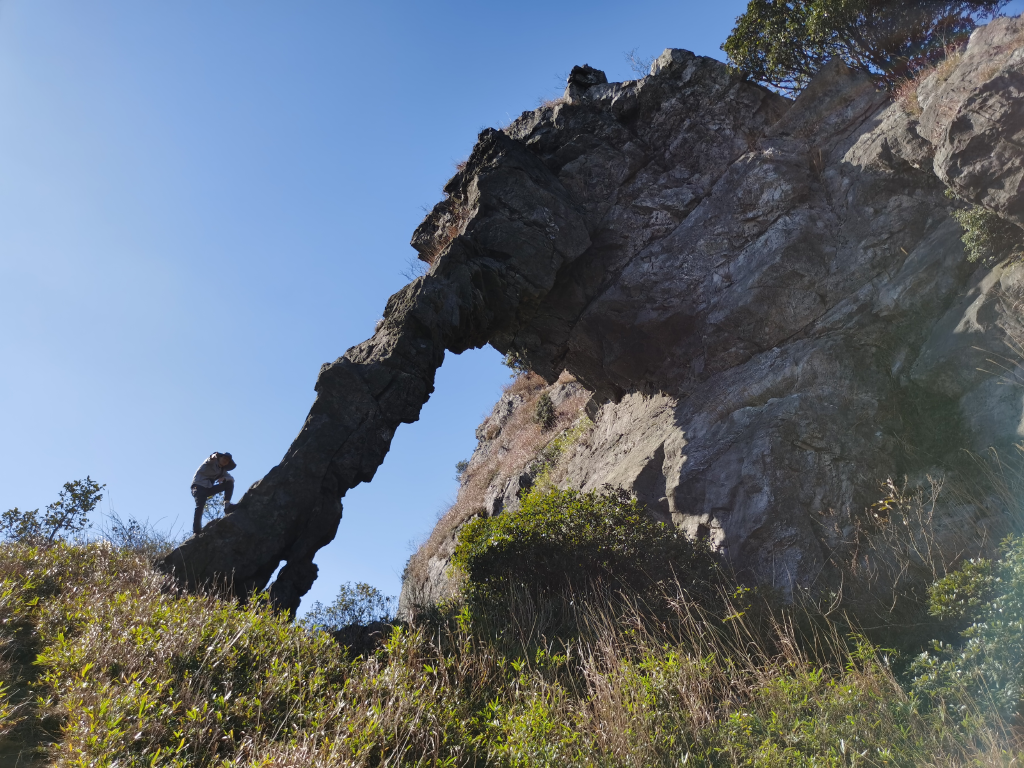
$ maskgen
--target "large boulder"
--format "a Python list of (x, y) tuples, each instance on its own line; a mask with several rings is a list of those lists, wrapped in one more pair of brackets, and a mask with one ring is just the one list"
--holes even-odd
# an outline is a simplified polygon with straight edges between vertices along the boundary
[[(391, 298), (375, 336), (322, 369), (311, 414), (279, 466), (246, 493), (236, 508), (163, 560), (189, 588), (229, 580), (240, 594), (262, 588), (283, 561), (270, 593), (279, 606), (294, 610), (317, 574), (312, 557), (336, 534), (345, 490), (373, 478), (398, 424), (416, 420), (444, 355), (489, 343), (503, 352), (514, 351), (550, 383), (566, 372), (590, 392), (594, 432), (564, 457), (564, 483), (592, 489), (607, 484), (631, 490), (660, 518), (713, 541), (747, 580), (774, 585), (785, 596), (800, 588), (834, 589), (843, 563), (857, 556), (864, 514), (886, 476), (902, 475), (919, 484), (937, 472), (963, 472), (959, 449), (1009, 451), (1021, 435), (1022, 391), (999, 384), (1015, 372), (1019, 268), (967, 264), (945, 186), (1011, 220), (1021, 222), (1017, 19), (978, 31), (959, 65), (921, 85), (919, 119), (837, 60), (824, 68), (795, 103), (736, 77), (720, 62), (670, 48), (641, 80), (613, 84), (592, 67), (575, 68), (564, 98), (526, 113), (503, 131), (485, 130), (465, 167), (445, 186), (445, 196), (414, 233), (413, 242), (430, 271)], [(1006, 507), (991, 502), (969, 529), (956, 523), (962, 507), (939, 507), (937, 551), (962, 555), (971, 548), (956, 538), (995, 531)], [(459, 519), (421, 551), (415, 594), (438, 596)], [(534, 480), (526, 460), (473, 509), (496, 515)], [(495, 413), (498, 432), (509, 418)]]

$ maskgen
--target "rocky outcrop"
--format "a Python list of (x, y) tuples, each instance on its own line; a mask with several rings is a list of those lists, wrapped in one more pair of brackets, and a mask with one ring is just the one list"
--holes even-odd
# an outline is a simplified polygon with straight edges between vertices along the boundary
[[(765, 100), (771, 120), (733, 159), (720, 132), (700, 151), (715, 108), (684, 87), (644, 107), (623, 108), (666, 74), (698, 71), (704, 62), (677, 51), (666, 52), (643, 81), (568, 91), (565, 105), (525, 115), (507, 131), (534, 149), (585, 207), (594, 246), (561, 275), (537, 317), (543, 327), (512, 342), (548, 378), (564, 367), (595, 393), (593, 432), (564, 461), (562, 484), (590, 490), (607, 484), (631, 490), (658, 517), (715, 543), (743, 576), (789, 594), (799, 586), (836, 589), (842, 567), (856, 560), (885, 477), (908, 477), (912, 487), (979, 468), (961, 449), (1012, 456), (1023, 433), (1019, 375), (1021, 268), (1009, 264), (979, 269), (965, 261), (958, 225), (949, 218), (945, 186), (1008, 217), (1018, 202), (1013, 111), (1021, 20), (1002, 19), (977, 33), (951, 78), (936, 74), (921, 86), (922, 115), (917, 119), (837, 61), (829, 65), (791, 106)], [(975, 498), (967, 505), (961, 496), (936, 506), (928, 535), (936, 557), (951, 560), (975, 553), (1004, 530), (1013, 501), (967, 478)], [(402, 608), (411, 611), (415, 595), (443, 592), (447, 541), (429, 541), (412, 560), (430, 561), (430, 585), (407, 581)], [(981, 121), (978, 91), (1004, 94), (999, 120)], [(981, 148), (988, 141), (1005, 148), (997, 172)], [(716, 153), (727, 170), (698, 173)], [(678, 155), (658, 155), (669, 147), (682, 149)], [(953, 177), (981, 179), (971, 187)]]
[(973, 37), (964, 55), (948, 78), (932, 77), (919, 88), (918, 99), (922, 109), (919, 132), (935, 146), (934, 169), (936, 174), (962, 197), (983, 206), (1024, 227), (1024, 49), (1024, 31), (1020, 19), (997, 19)]
[[(794, 103), (735, 77), (721, 63), (680, 50), (666, 50), (643, 80), (612, 84), (590, 67), (576, 68), (563, 100), (525, 114), (502, 132), (485, 130), (467, 165), (445, 186), (446, 197), (415, 232), (412, 243), (431, 265), (429, 273), (392, 298), (376, 335), (322, 370), (311, 415), (280, 466), (247, 492), (236, 509), (166, 559), (191, 586), (233, 574), (236, 588), (262, 588), (280, 561), (287, 561), (270, 592), (281, 605), (293, 608), (314, 577), (313, 553), (335, 534), (344, 490), (373, 476), (399, 423), (416, 419), (444, 353), (490, 343), (503, 352), (515, 350), (549, 383), (567, 371), (592, 393), (593, 432), (562, 459), (565, 483), (587, 488), (609, 484), (633, 490), (655, 514), (718, 544), (741, 573), (786, 592), (826, 582), (838, 551), (845, 551), (882, 478), (897, 472), (915, 477), (954, 464), (958, 446), (1006, 448), (1021, 436), (1021, 395), (978, 361), (1012, 354), (1019, 270), (1009, 266), (978, 269), (967, 263), (944, 191), (947, 181), (970, 199), (1013, 219), (1020, 204), (1014, 92), (1020, 58), (1010, 47), (1023, 22), (1003, 19), (976, 33), (962, 62), (944, 84), (922, 84), (920, 121), (837, 61), (826, 67)], [(410, 589), (433, 595), (456, 524), (416, 557), (433, 564)], [(1001, 142), (997, 169), (979, 148), (985, 141)], [(505, 506), (515, 477), (508, 477), (490, 512)]]
[(280, 607), (294, 611), (316, 577), (315, 553), (334, 538), (342, 515), (341, 496), (357, 483), (370, 481), (385, 457), (398, 424), (414, 422), (433, 389), (434, 376), (446, 349), (455, 352), (482, 345), (497, 335), (512, 335), (528, 321), (562, 269), (591, 245), (585, 223), (562, 184), (531, 152), (498, 131), (484, 131), (465, 172), (448, 186), (449, 197), (423, 225), (436, 232), (432, 271), (390, 298), (375, 336), (321, 369), (316, 386), (317, 396), (305, 423), (281, 463), (251, 487), (230, 513), (212, 523), (161, 561), (188, 589), (223, 581), (241, 595), (263, 589), (281, 562), (285, 562), (269, 592)]

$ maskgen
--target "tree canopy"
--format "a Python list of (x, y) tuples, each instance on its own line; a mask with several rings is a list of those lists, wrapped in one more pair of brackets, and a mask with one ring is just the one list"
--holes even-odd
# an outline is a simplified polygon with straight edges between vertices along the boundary
[(998, 15), (1008, 0), (782, 0), (750, 0), (745, 13), (737, 18), (736, 26), (722, 47), (734, 67), (751, 79), (788, 94), (799, 93), (815, 73), (832, 58), (839, 57), (849, 66), (873, 74), (881, 84), (890, 88), (943, 58), (950, 49), (963, 43), (977, 25)]

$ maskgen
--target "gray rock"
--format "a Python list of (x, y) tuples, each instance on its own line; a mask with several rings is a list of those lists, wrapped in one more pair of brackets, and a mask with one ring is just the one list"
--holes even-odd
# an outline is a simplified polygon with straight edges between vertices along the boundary
[(1021, 193), (1024, 182), (1024, 31), (1024, 18), (1000, 18), (974, 32), (962, 60), (944, 82), (938, 72), (921, 86), (919, 100), (924, 110), (920, 122), (920, 133), (935, 146), (934, 168), (937, 175), (964, 198), (992, 210), (1024, 227), (1024, 197)]
[[(447, 349), (457, 353), (486, 343), (494, 334), (515, 335), (553, 285), (556, 274), (591, 245), (584, 223), (561, 183), (530, 151), (497, 131), (484, 131), (464, 171), (448, 184), (448, 200), (422, 225), (416, 236), (419, 247), (435, 249), (432, 270), (390, 298), (382, 324), (373, 337), (322, 368), (316, 384), (317, 396), (305, 424), (280, 464), (246, 492), (232, 511), (177, 548), (161, 562), (191, 589), (222, 581), (242, 596), (264, 588), (280, 562), (285, 562), (269, 591), (279, 607), (294, 611), (316, 577), (315, 553), (335, 537), (342, 512), (340, 498), (351, 486), (370, 481), (385, 456), (398, 424), (414, 422), (433, 389), (434, 374)], [(457, 207), (462, 229), (451, 233), (444, 215)]]
[(567, 79), (567, 86), (564, 97), (568, 102), (579, 98), (584, 92), (596, 85), (607, 84), (607, 78), (604, 72), (588, 65), (578, 66), (573, 67)]
[[(373, 478), (398, 424), (416, 420), (444, 355), (489, 343), (503, 353), (514, 349), (549, 383), (568, 370), (593, 394), (594, 434), (567, 458), (567, 483), (590, 489), (608, 484), (633, 491), (655, 515), (716, 543), (744, 577), (790, 593), (799, 588), (835, 588), (839, 563), (856, 556), (858, 525), (886, 475), (922, 478), (937, 468), (952, 471), (959, 445), (1008, 451), (1022, 433), (1023, 390), (996, 386), (1006, 373), (983, 369), (991, 355), (1013, 356), (1020, 267), (975, 268), (965, 262), (958, 225), (949, 218), (944, 182), (1014, 221), (1024, 212), (1018, 186), (1016, 22), (998, 22), (975, 35), (963, 62), (944, 85), (924, 84), (920, 124), (841, 63), (828, 65), (795, 103), (733, 76), (722, 63), (674, 49), (666, 51), (643, 79), (616, 85), (591, 68), (574, 69), (566, 99), (524, 114), (504, 131), (484, 131), (467, 165), (445, 187), (446, 196), (415, 231), (412, 244), (432, 267), (390, 300), (376, 335), (321, 370), (311, 415), (279, 466), (247, 492), (233, 512), (181, 546), (164, 561), (189, 588), (229, 579), (240, 594), (263, 588), (280, 561), (286, 562), (270, 591), (278, 605), (293, 610), (316, 576), (313, 555), (336, 534), (345, 490)], [(403, 589), (402, 606), (438, 599), (452, 588), (443, 575), (455, 541), (451, 535), (422, 554), (425, 575)], [(504, 510), (531, 478), (529, 463), (511, 481), (495, 482), (478, 501), (488, 515)], [(521, 404), (510, 398), (482, 427), (480, 452)], [(950, 506), (938, 510), (944, 536), (964, 535)], [(1005, 508), (987, 506), (995, 526)], [(983, 78), (985, 57), (999, 74)]]
[[(794, 104), (729, 79), (723, 67), (685, 52), (669, 50), (652, 66), (654, 76), (632, 83), (593, 86), (570, 104), (526, 114), (507, 129), (544, 159), (584, 208), (593, 246), (559, 277), (530, 328), (511, 342), (548, 379), (564, 367), (596, 394), (596, 429), (570, 459), (564, 483), (589, 490), (612, 485), (634, 492), (655, 516), (718, 545), (740, 574), (789, 594), (799, 587), (834, 589), (840, 565), (853, 558), (859, 528), (885, 477), (953, 470), (958, 447), (1008, 451), (1021, 436), (1022, 388), (1001, 385), (991, 356), (1012, 357), (1013, 338), (1023, 338), (1011, 316), (1020, 267), (1000, 267), (998, 276), (965, 263), (957, 225), (949, 219), (941, 180), (931, 172), (936, 151), (912, 117), (839, 62), (828, 65)], [(972, 520), (971, 528), (951, 523), (963, 508), (947, 504), (936, 523), (942, 551), (971, 552), (965, 531), (981, 540), (999, 520)], [(632, 106), (624, 120), (613, 106), (626, 98)]]

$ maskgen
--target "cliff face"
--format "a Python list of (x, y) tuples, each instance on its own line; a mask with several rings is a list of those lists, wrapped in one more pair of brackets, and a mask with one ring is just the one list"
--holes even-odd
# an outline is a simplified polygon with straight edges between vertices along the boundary
[[(445, 352), (486, 345), (519, 352), (545, 382), (555, 383), (560, 408), (553, 433), (528, 424), (529, 406), (545, 384), (534, 378), (515, 386), (487, 426), (458, 505), (410, 563), (403, 605), (444, 592), (446, 559), (456, 530), (472, 514), (496, 514), (543, 470), (550, 482), (593, 488), (607, 483), (633, 490), (655, 515), (714, 541), (744, 576), (789, 590), (836, 583), (836, 561), (857, 556), (860, 519), (886, 475), (903, 474), (920, 483), (928, 472), (955, 469), (958, 448), (1008, 450), (1021, 435), (1022, 393), (990, 359), (1017, 373), (1019, 269), (1005, 264), (981, 268), (966, 262), (945, 187), (1019, 225), (1024, 223), (1023, 21), (1002, 19), (975, 33), (965, 57), (920, 85), (914, 104), (894, 105), (862, 78), (834, 62), (793, 103), (730, 75), (723, 63), (668, 49), (641, 81), (613, 84), (588, 66), (574, 69), (564, 100), (525, 114), (503, 131), (487, 130), (412, 240), (431, 270), (391, 298), (376, 334), (321, 370), (310, 415), (279, 465), (246, 493), (232, 512), (183, 544), (162, 563), (190, 587), (225, 579), (241, 593), (264, 588), (280, 562), (286, 561), (269, 591), (277, 605), (294, 610), (316, 576), (315, 553), (337, 533), (346, 490), (373, 477), (399, 424), (417, 420)], [(935, 511), (936, 545), (950, 558), (963, 553), (964, 507), (940, 506)], [(975, 539), (1007, 519), (1007, 507), (983, 493), (969, 529)]]
[[(865, 78), (833, 61), (794, 103), (731, 78), (723, 64), (678, 50), (667, 50), (641, 81), (610, 85), (579, 67), (562, 101), (523, 115), (504, 132), (538, 157), (559, 180), (584, 218), (591, 245), (562, 269), (529, 320), (490, 339), (499, 350), (515, 349), (549, 382), (565, 370), (594, 395), (587, 409), (593, 426), (546, 465), (541, 450), (559, 430), (538, 441), (537, 455), (512, 455), (531, 400), (506, 395), (484, 425), (457, 504), (409, 564), (402, 599), (404, 611), (445, 593), (445, 568), (457, 528), (474, 514), (499, 514), (545, 465), (559, 485), (592, 489), (607, 484), (632, 490), (656, 516), (714, 542), (745, 578), (790, 592), (800, 586), (833, 589), (865, 543), (868, 514), (886, 477), (908, 477), (912, 488), (943, 476), (948, 486), (971, 487), (971, 504), (960, 493), (941, 496), (931, 511), (928, 536), (937, 558), (951, 560), (976, 553), (1006, 528), (1014, 504), (982, 481), (983, 467), (962, 452), (995, 450), (1008, 459), (1023, 434), (1020, 368), (1022, 269), (1009, 263), (981, 266), (967, 262), (945, 188), (1024, 226), (1024, 114), (1024, 21), (1004, 18), (976, 32), (963, 59), (926, 79), (906, 103), (894, 104)], [(472, 195), (471, 167), (450, 182), (450, 208)], [(438, 211), (418, 229), (413, 245), (436, 242)], [(566, 411), (559, 427), (583, 423)]]

